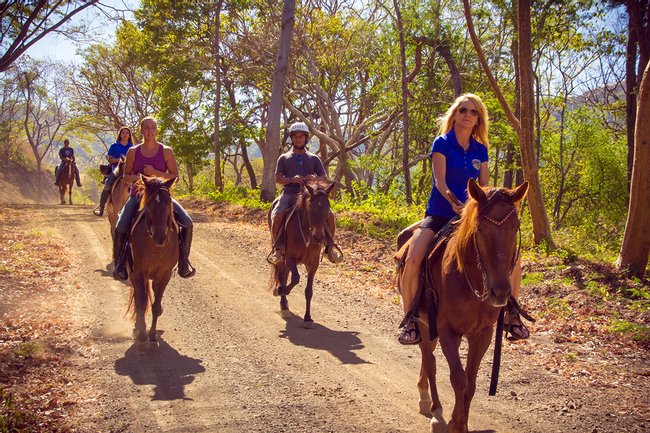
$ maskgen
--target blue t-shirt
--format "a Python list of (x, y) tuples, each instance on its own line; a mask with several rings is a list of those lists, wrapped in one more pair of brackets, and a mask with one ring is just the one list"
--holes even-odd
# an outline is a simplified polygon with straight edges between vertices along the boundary
[[(127, 143), (127, 145), (123, 145), (118, 141), (115, 142), (115, 143), (111, 145), (108, 152), (108, 156), (119, 159), (122, 156), (126, 156), (127, 150), (133, 146), (133, 144), (131, 143)], [(111, 165), (115, 165), (117, 164), (113, 164)]]
[[(467, 183), (470, 178), (478, 179), (481, 163), (488, 161), (488, 148), (470, 136), (470, 144), (466, 152), (458, 143), (454, 130), (453, 129), (447, 133), (436, 138), (431, 147), (430, 158), (435, 151), (446, 157), (446, 182), (448, 187), (461, 202), (465, 202), (467, 198)], [(456, 215), (447, 199), (436, 188), (434, 178), (434, 185), (428, 201), (426, 216), (437, 216), (445, 218), (451, 218)]]
[(74, 149), (70, 147), (62, 147), (59, 151), (59, 158), (63, 159), (70, 158), (74, 158)]

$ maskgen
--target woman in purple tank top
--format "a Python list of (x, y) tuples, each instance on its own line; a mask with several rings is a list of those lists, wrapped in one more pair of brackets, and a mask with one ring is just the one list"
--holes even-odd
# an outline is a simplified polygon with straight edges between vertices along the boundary
[[(156, 140), (158, 130), (156, 121), (151, 117), (146, 117), (141, 122), (140, 126), (143, 139), (142, 143), (129, 149), (126, 156), (124, 182), (131, 184), (140, 179), (140, 175), (159, 177), (168, 180), (178, 178), (178, 166), (172, 149)], [(113, 247), (114, 267), (113, 275), (115, 279), (126, 280), (128, 276), (122, 252), (130, 230), (130, 226), (139, 206), (140, 200), (133, 192), (120, 213), (115, 230)], [(193, 225), (191, 217), (176, 200), (172, 199), (175, 218), (180, 227), (179, 236), (179, 257), (178, 272), (181, 277), (188, 278), (194, 275), (195, 270), (189, 262), (189, 255), (192, 241)]]

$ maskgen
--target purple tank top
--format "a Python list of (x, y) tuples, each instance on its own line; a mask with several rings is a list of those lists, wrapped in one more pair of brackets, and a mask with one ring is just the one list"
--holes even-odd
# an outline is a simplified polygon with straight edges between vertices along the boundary
[(141, 149), (141, 145), (137, 145), (135, 151), (135, 157), (133, 169), (132, 174), (143, 174), (145, 165), (151, 165), (155, 169), (163, 172), (167, 172), (166, 162), (164, 158), (163, 146), (160, 145), (157, 153), (152, 157), (147, 157), (142, 154)]

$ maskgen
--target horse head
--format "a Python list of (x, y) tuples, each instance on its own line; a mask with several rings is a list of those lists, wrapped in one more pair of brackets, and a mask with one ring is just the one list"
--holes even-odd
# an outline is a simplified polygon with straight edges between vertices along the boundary
[(311, 240), (318, 244), (323, 243), (325, 239), (325, 229), (327, 224), (327, 220), (330, 210), (329, 196), (336, 183), (327, 184), (327, 182), (316, 182), (311, 184), (304, 184), (309, 195), (306, 208), (310, 231)]
[(125, 158), (124, 156), (120, 156), (118, 164), (114, 167), (113, 172), (113, 173), (116, 178), (122, 177), (124, 173), (125, 162)]
[[(517, 236), (519, 231), (518, 207), (528, 192), (528, 181), (514, 189), (500, 188), (482, 188), (471, 178), (468, 183), (468, 191), (469, 199), (463, 211), (458, 230), (462, 241), (456, 243), (456, 257), (459, 271), (463, 271), (463, 262), (475, 260), (482, 275), (483, 290), (481, 295), (474, 287), (476, 295), (483, 299), (487, 298), (495, 307), (506, 305), (511, 293), (510, 277), (518, 256)], [(469, 247), (473, 244), (474, 248)]]
[(144, 191), (141, 202), (140, 208), (144, 210), (144, 216), (147, 227), (147, 232), (157, 246), (164, 246), (168, 233), (173, 224), (173, 206), (170, 190), (176, 178), (171, 179), (166, 181), (160, 178), (141, 175), (144, 186)]

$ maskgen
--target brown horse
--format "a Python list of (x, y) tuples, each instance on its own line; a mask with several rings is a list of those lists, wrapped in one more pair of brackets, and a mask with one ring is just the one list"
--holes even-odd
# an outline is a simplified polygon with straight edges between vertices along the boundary
[[(304, 320), (305, 327), (312, 328), (313, 322), (310, 313), (314, 277), (319, 265), (321, 254), (326, 237), (327, 218), (330, 212), (329, 196), (336, 183), (316, 182), (305, 185), (305, 189), (299, 194), (295, 207), (287, 212), (287, 219), (285, 223), (286, 249), (283, 261), (273, 266), (271, 280), (274, 295), (281, 297), (280, 305), (282, 316), (287, 319), (290, 315), (287, 298), (291, 291), (300, 282), (300, 276), (297, 268), (297, 264), (304, 264), (308, 274), (305, 291), (306, 305)], [(268, 216), (269, 227), (271, 228), (271, 209)], [(291, 281), (287, 285), (287, 281), (289, 272), (291, 272)]]
[(61, 168), (61, 172), (58, 180), (57, 185), (59, 189), (60, 197), (60, 204), (66, 204), (65, 197), (66, 189), (68, 193), (69, 203), (71, 205), (73, 205), (71, 195), (75, 179), (75, 171), (74, 164), (72, 158), (66, 157), (64, 166)]
[[(519, 230), (518, 207), (526, 195), (528, 186), (527, 182), (512, 190), (501, 188), (483, 189), (471, 178), (468, 184), (469, 199), (457, 224), (454, 233), (431, 252), (423, 265), (427, 270), (427, 285), (433, 288), (433, 292), (421, 291), (418, 306), (418, 324), (422, 337), (420, 344), (421, 357), (421, 369), (418, 383), (420, 412), (431, 417), (431, 429), (433, 433), (448, 431), (452, 433), (467, 433), (470, 404), (476, 390), (476, 379), (480, 363), (491, 342), (494, 327), (501, 308), (505, 306), (511, 294), (510, 276), (518, 255), (517, 236)], [(436, 361), (433, 352), (438, 341), (449, 365), (451, 382), (455, 396), (455, 403), (449, 426), (445, 424), (435, 381), (436, 371)], [(430, 306), (437, 311), (437, 317), (434, 325), (438, 337), (430, 338), (428, 314)], [(465, 370), (458, 351), (463, 335), (468, 340), (468, 352)]]
[[(152, 321), (149, 333), (149, 342), (156, 344), (156, 327), (158, 318), (162, 313), (162, 297), (179, 257), (178, 238), (178, 229), (173, 216), (173, 208), (170, 189), (175, 179), (167, 180), (141, 176), (144, 184), (144, 192), (142, 196), (140, 207), (140, 213), (131, 231), (129, 240), (131, 246), (132, 260), (130, 264), (129, 275), (132, 287), (129, 303), (129, 309), (135, 318), (134, 335), (139, 343), (146, 343), (146, 331), (145, 314), (151, 303)], [(153, 303), (150, 295), (153, 288)]]
[(123, 177), (125, 162), (124, 157), (120, 157), (120, 161), (114, 171), (116, 179), (112, 186), (111, 193), (107, 202), (107, 211), (111, 236), (113, 237), (116, 225), (119, 215), (119, 213), (128, 199), (129, 193), (127, 184), (124, 182)]

